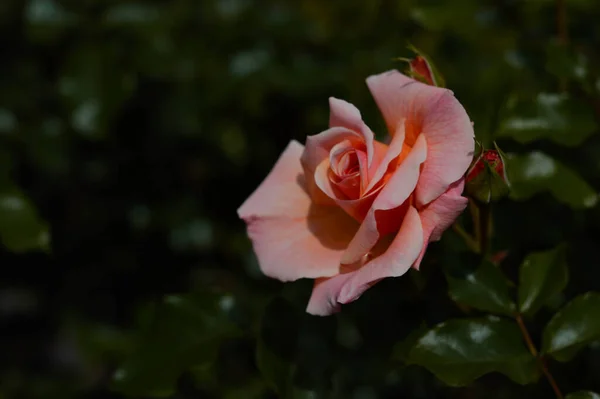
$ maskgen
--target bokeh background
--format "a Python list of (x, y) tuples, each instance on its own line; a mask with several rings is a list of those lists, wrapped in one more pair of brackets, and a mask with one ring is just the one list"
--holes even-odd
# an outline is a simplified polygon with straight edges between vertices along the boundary
[[(514, 193), (494, 207), (495, 250), (510, 250), (502, 266), (512, 279), (525, 254), (567, 243), (571, 278), (566, 291), (529, 324), (535, 341), (552, 311), (581, 291), (600, 290), (600, 211), (596, 205), (600, 183), (600, 141), (597, 124), (600, 113), (600, 3), (596, 0), (493, 0), (402, 0), (336, 1), (310, 0), (1, 0), (0, 5), (0, 239), (0, 398), (113, 398), (161, 396), (183, 398), (547, 398), (553, 395), (545, 379), (522, 388), (501, 374), (486, 375), (467, 388), (448, 388), (425, 369), (403, 364), (403, 342), (413, 332), (465, 312), (449, 299), (440, 264), (456, 258), (462, 242), (452, 231), (430, 249), (421, 272), (380, 283), (338, 315), (320, 319), (303, 313), (312, 282), (279, 283), (262, 277), (236, 209), (264, 178), (286, 144), (327, 128), (329, 95), (354, 102), (371, 128), (384, 137), (384, 124), (364, 82), (367, 76), (403, 66), (395, 57), (410, 57), (409, 42), (430, 55), (473, 120), (477, 138), (489, 147), (494, 139), (514, 158)], [(600, 389), (600, 343), (587, 348), (569, 364), (550, 364), (563, 390)], [(564, 15), (567, 31), (559, 27)]]

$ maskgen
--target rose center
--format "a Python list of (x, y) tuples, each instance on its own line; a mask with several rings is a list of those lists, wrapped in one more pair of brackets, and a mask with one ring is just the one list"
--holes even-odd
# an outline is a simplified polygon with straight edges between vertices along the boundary
[(332, 148), (330, 155), (330, 167), (329, 178), (334, 188), (343, 197), (350, 199), (358, 199), (361, 195), (363, 177), (361, 173), (365, 170), (366, 164), (366, 153), (360, 148), (355, 148), (348, 142), (342, 142)]

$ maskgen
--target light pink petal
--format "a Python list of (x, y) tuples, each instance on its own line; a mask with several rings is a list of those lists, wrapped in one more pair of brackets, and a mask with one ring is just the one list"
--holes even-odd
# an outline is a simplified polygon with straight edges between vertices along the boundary
[(300, 278), (315, 278), (335, 275), (339, 273), (341, 255), (358, 227), (358, 223), (338, 208), (312, 204), (304, 186), (300, 156), (303, 150), (302, 144), (292, 141), (285, 150), (267, 177), (255, 191), (238, 210), (238, 215), (247, 223), (248, 235), (252, 241), (262, 272), (268, 276), (284, 281), (294, 280)]
[(432, 201), (446, 191), (451, 184), (461, 178), (471, 162), (474, 148), (474, 134), (472, 125), (466, 112), (450, 90), (419, 83), (418, 82), (394, 70), (369, 77), (367, 83), (372, 94), (386, 121), (390, 134), (396, 134), (399, 121), (406, 118), (406, 144), (411, 145), (421, 133), (427, 140), (428, 153), (416, 191), (416, 204), (420, 207)]
[(326, 279), (320, 279), (316, 282), (306, 311), (312, 314), (325, 316), (339, 311), (340, 305), (354, 301), (370, 287), (384, 278), (401, 276), (407, 272), (418, 256), (423, 245), (423, 233), (420, 219), (418, 213), (414, 207), (410, 206), (399, 231), (386, 251), (357, 270), (342, 274)]
[(251, 218), (286, 215), (292, 217), (305, 217), (311, 204), (310, 199), (303, 186), (304, 182), (303, 172), (300, 162), (300, 156), (303, 152), (304, 146), (293, 139), (288, 145), (275, 164), (270, 172), (261, 184), (241, 206), (238, 210), (239, 217), (245, 220)]
[(354, 131), (362, 135), (366, 148), (368, 162), (368, 166), (372, 164), (373, 158), (373, 150), (374, 134), (363, 121), (359, 110), (353, 105), (343, 100), (330, 97), (329, 99), (330, 111), (330, 119), (329, 124), (330, 128), (337, 127), (343, 127)]
[(353, 273), (347, 273), (345, 274), (340, 274), (330, 278), (324, 278), (316, 279), (311, 296), (308, 303), (306, 310), (308, 313), (319, 316), (327, 316), (340, 311), (341, 305), (338, 301), (338, 297), (345, 283), (349, 280)]
[(443, 232), (450, 227), (467, 206), (468, 202), (467, 198), (461, 196), (464, 186), (464, 178), (452, 184), (446, 192), (419, 211), (423, 227), (424, 245), (420, 255), (413, 266), (418, 270), (423, 257), (427, 248), (427, 243), (437, 241), (441, 238)]
[(358, 231), (350, 243), (342, 258), (342, 264), (353, 264), (372, 249), (380, 238), (384, 235), (396, 231), (402, 222), (402, 218), (406, 210), (406, 201), (415, 189), (419, 177), (421, 164), (427, 159), (427, 145), (423, 136), (419, 136), (407, 158), (401, 163), (377, 196), (362, 223)]

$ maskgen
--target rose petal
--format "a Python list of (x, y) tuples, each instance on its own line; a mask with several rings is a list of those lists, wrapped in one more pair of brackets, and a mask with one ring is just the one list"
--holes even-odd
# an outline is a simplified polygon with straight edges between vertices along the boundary
[(292, 140), (285, 149), (267, 176), (259, 186), (240, 207), (237, 212), (240, 218), (245, 219), (260, 217), (266, 217), (286, 215), (292, 217), (302, 217), (306, 215), (311, 204), (310, 199), (303, 187), (303, 173), (300, 163), (300, 157), (304, 148), (299, 142)]
[(407, 208), (401, 207), (411, 195), (417, 184), (421, 165), (426, 159), (428, 151), (424, 136), (419, 136), (412, 150), (404, 161), (398, 167), (387, 183), (378, 194), (356, 234), (350, 243), (342, 258), (342, 264), (353, 264), (373, 248), (382, 235), (396, 231), (402, 222), (402, 217)]
[(317, 168), (314, 175), (314, 181), (317, 189), (321, 191), (324, 195), (356, 220), (362, 222), (380, 190), (372, 190), (368, 195), (354, 199), (346, 199), (345, 194), (333, 183), (329, 177), (330, 164), (328, 159), (325, 159)]
[(359, 225), (339, 208), (313, 204), (305, 190), (300, 159), (304, 147), (293, 140), (283, 153), (267, 177), (238, 210), (238, 215), (247, 223), (249, 236), (252, 241), (261, 269), (265, 275), (284, 281), (294, 280), (300, 278), (315, 278), (335, 275), (339, 273), (341, 255)]
[(428, 153), (416, 191), (416, 202), (419, 207), (429, 203), (446, 191), (451, 184), (461, 178), (471, 162), (474, 148), (474, 132), (466, 111), (449, 90), (428, 85), (416, 81), (394, 70), (372, 76), (367, 79), (367, 84), (375, 100), (383, 115), (391, 135), (396, 133), (399, 121), (407, 118), (406, 141), (410, 146), (422, 132), (427, 141)]
[(369, 183), (365, 191), (368, 192), (381, 180), (388, 169), (391, 162), (397, 158), (401, 153), (403, 149), (405, 137), (404, 120), (399, 122), (399, 126), (396, 133), (393, 137), (385, 154), (379, 163), (371, 174)]
[(363, 121), (359, 110), (353, 105), (343, 100), (332, 97), (329, 98), (330, 112), (330, 119), (329, 124), (330, 128), (337, 127), (342, 127), (350, 129), (362, 135), (366, 148), (368, 163), (369, 167), (373, 160), (373, 148), (374, 134)]
[(407, 272), (418, 256), (423, 245), (423, 233), (420, 219), (418, 213), (414, 207), (410, 206), (407, 212), (401, 227), (388, 249), (383, 254), (367, 263), (357, 270), (329, 278), (316, 280), (307, 308), (307, 312), (312, 314), (325, 316), (339, 311), (340, 305), (354, 301), (370, 287), (382, 279), (388, 277), (398, 277)]
[(303, 167), (306, 178), (307, 189), (313, 201), (318, 204), (329, 205), (335, 203), (330, 197), (326, 195), (316, 186), (314, 178), (316, 169), (324, 160), (329, 159), (329, 155), (332, 148), (337, 144), (343, 141), (347, 140), (354, 146), (359, 147), (364, 144), (362, 136), (355, 132), (346, 128), (340, 127), (333, 127), (319, 134), (307, 137), (306, 142), (306, 146), (301, 156), (301, 163)]
[(468, 198), (461, 196), (464, 186), (464, 178), (452, 184), (446, 192), (419, 211), (423, 228), (424, 245), (420, 254), (413, 267), (418, 270), (423, 257), (427, 248), (429, 242), (438, 241), (441, 237), (443, 232), (451, 226), (468, 204)]

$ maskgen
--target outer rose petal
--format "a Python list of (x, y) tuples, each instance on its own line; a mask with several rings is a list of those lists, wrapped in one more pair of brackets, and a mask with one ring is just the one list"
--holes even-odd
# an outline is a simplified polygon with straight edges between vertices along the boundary
[(341, 254), (359, 226), (355, 221), (338, 208), (312, 204), (304, 186), (300, 157), (304, 146), (293, 140), (285, 150), (267, 177), (238, 210), (238, 215), (248, 224), (248, 235), (252, 241), (262, 272), (268, 276), (284, 281), (294, 280), (300, 278), (315, 278), (335, 275), (339, 273)]
[(420, 219), (418, 213), (414, 207), (410, 206), (403, 221), (402, 226), (386, 252), (366, 264), (357, 270), (330, 278), (317, 280), (306, 311), (312, 314), (325, 316), (339, 311), (341, 304), (345, 304), (355, 300), (370, 287), (383, 278), (400, 276), (407, 272), (418, 256), (423, 246), (423, 233)]
[(467, 198), (461, 196), (464, 186), (464, 178), (455, 183), (443, 194), (424, 208), (419, 212), (423, 227), (424, 245), (420, 254), (413, 267), (418, 270), (423, 257), (427, 248), (427, 244), (430, 242), (438, 241), (445, 230), (450, 227), (466, 207), (468, 202)]
[(393, 70), (381, 74), (372, 76), (367, 79), (368, 86), (386, 121), (390, 134), (394, 134), (400, 121), (406, 117), (408, 125), (406, 132), (406, 141), (409, 145), (414, 142), (419, 134), (423, 134), (427, 140), (428, 154), (416, 191), (416, 202), (419, 207), (427, 204), (445, 192), (452, 183), (460, 179), (470, 164), (474, 148), (474, 132), (466, 111), (449, 90), (424, 84), (409, 78), (397, 71)]
[(378, 194), (360, 227), (350, 243), (342, 258), (342, 264), (354, 264), (363, 256), (369, 252), (383, 235), (396, 231), (400, 225), (406, 208), (401, 207), (411, 195), (417, 184), (421, 164), (426, 160), (428, 150), (423, 136), (419, 136), (413, 148), (404, 161), (398, 167), (392, 176)]

